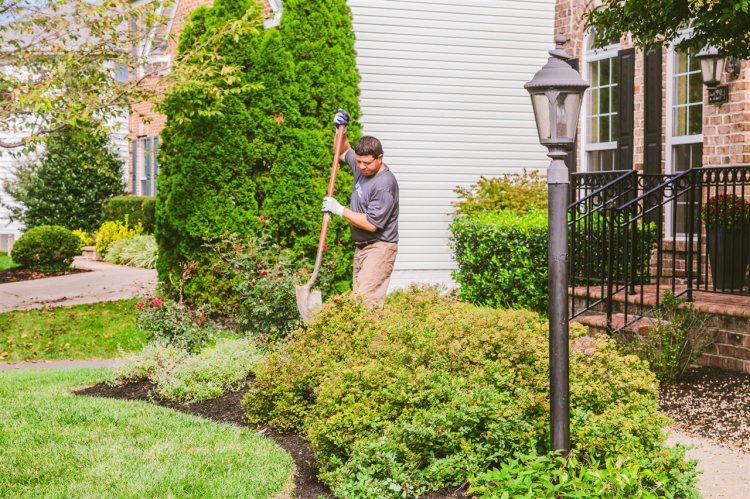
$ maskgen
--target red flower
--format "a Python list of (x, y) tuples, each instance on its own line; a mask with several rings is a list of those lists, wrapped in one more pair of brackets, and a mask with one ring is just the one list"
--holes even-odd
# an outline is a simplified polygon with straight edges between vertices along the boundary
[(197, 325), (201, 326), (205, 323), (206, 319), (205, 316), (200, 315), (196, 320)]
[(235, 303), (234, 302), (233, 307), (237, 308), (240, 307), (240, 303)]
[(267, 275), (267, 271), (263, 270), (262, 269), (259, 273), (260, 276), (262, 277)]
[(152, 303), (154, 306), (158, 307), (163, 305), (163, 301), (160, 299), (157, 298), (153, 300)]
[(144, 306), (144, 302), (137, 302), (136, 305), (137, 308), (142, 308)]
[(326, 245), (324, 245), (323, 248), (324, 251), (327, 251), (328, 250), (328, 246)]

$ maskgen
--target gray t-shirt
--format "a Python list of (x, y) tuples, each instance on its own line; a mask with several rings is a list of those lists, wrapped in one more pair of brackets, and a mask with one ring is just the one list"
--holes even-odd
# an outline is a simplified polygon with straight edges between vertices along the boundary
[(356, 165), (356, 155), (353, 149), (348, 149), (345, 158), (352, 170), (354, 177), (354, 185), (351, 198), (350, 209), (355, 212), (365, 213), (369, 221), (378, 228), (375, 232), (369, 232), (351, 225), (352, 241), (361, 242), (377, 239), (387, 242), (398, 242), (399, 188), (395, 177), (386, 165), (377, 175), (369, 177), (362, 175)]

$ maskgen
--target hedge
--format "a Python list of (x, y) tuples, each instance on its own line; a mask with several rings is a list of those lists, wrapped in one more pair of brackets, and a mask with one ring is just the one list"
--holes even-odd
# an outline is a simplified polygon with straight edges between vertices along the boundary
[(155, 219), (156, 201), (155, 197), (149, 196), (116, 196), (105, 202), (103, 206), (105, 220), (110, 221), (118, 221), (123, 222), (127, 219), (129, 226), (137, 226), (140, 222), (144, 233), (150, 234), (154, 233)]
[(495, 307), (518, 307), (527, 308), (546, 314), (548, 301), (547, 244), (548, 239), (546, 213), (537, 211), (522, 215), (507, 211), (488, 213), (474, 216), (460, 215), (455, 218), (450, 227), (452, 233), (451, 242), (458, 268), (453, 273), (453, 277), (460, 286), (460, 297), (470, 302)]

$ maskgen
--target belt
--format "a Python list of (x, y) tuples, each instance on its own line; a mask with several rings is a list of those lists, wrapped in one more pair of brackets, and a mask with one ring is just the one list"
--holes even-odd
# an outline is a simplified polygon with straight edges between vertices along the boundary
[(357, 249), (361, 249), (375, 243), (381, 241), (378, 239), (373, 239), (371, 240), (358, 242), (354, 241), (354, 245)]

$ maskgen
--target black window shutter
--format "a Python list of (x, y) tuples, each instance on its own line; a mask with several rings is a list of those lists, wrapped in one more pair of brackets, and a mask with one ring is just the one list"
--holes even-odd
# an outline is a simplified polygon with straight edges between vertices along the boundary
[(635, 48), (630, 48), (618, 51), (619, 80), (618, 84), (619, 88), (619, 101), (618, 106), (619, 128), (619, 134), (617, 138), (618, 143), (617, 147), (618, 169), (623, 170), (633, 170), (633, 143), (634, 121), (634, 84), (635, 62)]
[[(570, 174), (577, 172), (577, 138), (574, 142), (565, 159), (565, 163), (567, 167)], [(571, 67), (577, 71), (579, 71), (579, 59), (571, 59), (567, 61)]]
[(644, 174), (661, 174), (662, 132), (662, 48), (648, 50), (644, 55)]

